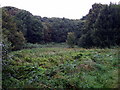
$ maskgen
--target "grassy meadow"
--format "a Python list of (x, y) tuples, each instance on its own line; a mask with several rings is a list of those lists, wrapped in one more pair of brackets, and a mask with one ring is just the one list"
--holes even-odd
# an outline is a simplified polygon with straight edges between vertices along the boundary
[(24, 48), (27, 48), (19, 51), (16, 51), (9, 53), (8, 62), (9, 60), (9, 65), (7, 66), (6, 73), (8, 73), (11, 75), (7, 80), (6, 78), (3, 82), (4, 87), (15, 88), (44, 88), (53, 89), (57, 88), (66, 89), (70, 89), (70, 90), (82, 88), (118, 88), (118, 78), (119, 54), (119, 48), (115, 48), (109, 49), (107, 48), (103, 49), (99, 49), (95, 48), (89, 49), (74, 47), (76, 48), (68, 48), (66, 44), (62, 43), (64, 44), (58, 44), (38, 45), (32, 45), (30, 44)]

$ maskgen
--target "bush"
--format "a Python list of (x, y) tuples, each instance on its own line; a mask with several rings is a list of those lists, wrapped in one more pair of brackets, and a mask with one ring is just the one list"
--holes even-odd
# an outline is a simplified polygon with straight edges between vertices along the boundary
[(69, 32), (67, 36), (67, 40), (66, 41), (69, 46), (69, 47), (73, 48), (75, 44), (75, 36), (73, 32)]

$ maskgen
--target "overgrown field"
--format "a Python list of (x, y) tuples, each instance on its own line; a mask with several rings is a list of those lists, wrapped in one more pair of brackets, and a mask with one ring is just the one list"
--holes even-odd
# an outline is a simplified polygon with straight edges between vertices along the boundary
[(20, 88), (50, 88), (48, 89), (59, 88), (64, 89), (69, 88), (73, 89), (86, 88), (117, 88), (118, 86), (118, 76), (119, 56), (118, 58), (119, 50), (117, 49), (92, 49), (74, 48), (54, 47), (45, 47), (43, 48), (38, 48), (26, 49), (18, 51), (13, 52), (9, 54), (9, 65), (6, 66), (5, 72), (3, 76), (3, 87)]

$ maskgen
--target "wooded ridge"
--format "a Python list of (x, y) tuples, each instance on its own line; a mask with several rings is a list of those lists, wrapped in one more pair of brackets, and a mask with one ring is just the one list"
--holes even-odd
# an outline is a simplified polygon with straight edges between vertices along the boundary
[(31, 43), (40, 43), (40, 44), (52, 42), (60, 43), (62, 42), (66, 42), (68, 33), (70, 32), (74, 32), (75, 36), (75, 39), (74, 44), (78, 45), (78, 46), (86, 48), (95, 47), (99, 47), (101, 48), (114, 46), (118, 45), (119, 47), (120, 43), (120, 5), (114, 4), (111, 3), (110, 5), (96, 4), (96, 3), (92, 5), (92, 7), (87, 15), (80, 19), (72, 20), (74, 19), (60, 18), (54, 18), (56, 17), (50, 18), (38, 16), (35, 16), (30, 13), (30, 12), (13, 7), (4, 7), (2, 8), (3, 14), (2, 19), (3, 27), (2, 25), (3, 31), (3, 36), (5, 40), (2, 40), (11, 43), (12, 49), (15, 50), (22, 49), (24, 45), (26, 42)]

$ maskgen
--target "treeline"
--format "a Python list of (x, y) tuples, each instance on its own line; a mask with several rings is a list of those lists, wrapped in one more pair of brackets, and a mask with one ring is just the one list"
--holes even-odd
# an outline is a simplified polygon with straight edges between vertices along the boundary
[(2, 10), (3, 11), (2, 18), (3, 38), (4, 38), (3, 43), (7, 44), (5, 45), (10, 45), (12, 50), (18, 50), (22, 48), (23, 48), (24, 44), (28, 42), (29, 43), (38, 43), (42, 44), (52, 42), (60, 43), (62, 42), (66, 42), (67, 40), (67, 36), (69, 32), (74, 32), (75, 35), (74, 44), (78, 45), (78, 46), (87, 48), (94, 47), (101, 47), (101, 48), (114, 46), (119, 45), (120, 45), (120, 5), (110, 3), (112, 4), (108, 5), (96, 4), (92, 5), (92, 9), (90, 9), (89, 13), (81, 19), (71, 20), (73, 19), (61, 18), (50, 18), (37, 16), (33, 16), (30, 12), (24, 10), (18, 9), (14, 7), (3, 7)]

